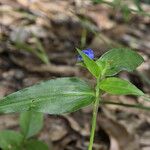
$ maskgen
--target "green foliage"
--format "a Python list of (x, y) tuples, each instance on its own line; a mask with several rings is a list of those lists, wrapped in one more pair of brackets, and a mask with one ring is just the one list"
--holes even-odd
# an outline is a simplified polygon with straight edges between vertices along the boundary
[(35, 43), (35, 48), (34, 48), (28, 44), (27, 44), (24, 42), (16, 41), (14, 44), (17, 49), (19, 49), (30, 52), (32, 53), (40, 59), (43, 63), (48, 64), (49, 64), (49, 59), (47, 53), (46, 53), (44, 48), (40, 41), (37, 37), (33, 36), (35, 37), (35, 41), (34, 45)]
[(0, 132), (0, 148), (2, 148), (4, 150), (40, 150), (48, 150), (48, 146), (41, 141), (31, 139), (27, 139), (36, 134), (39, 132), (43, 125), (43, 114), (38, 112), (28, 111), (29, 112), (25, 112), (20, 115), (20, 125), (22, 132), (22, 134), (19, 133), (14, 131), (5, 130)]
[(95, 3), (96, 4), (101, 3), (104, 1), (102, 0), (92, 0), (94, 4)]
[(101, 61), (105, 61), (109, 63), (110, 64), (110, 68), (108, 69), (107, 70), (105, 75), (108, 76), (112, 76), (123, 70), (132, 71), (134, 70), (144, 61), (142, 57), (137, 53), (136, 52), (129, 49), (120, 48), (118, 49), (113, 49), (107, 52), (100, 57), (96, 62), (97, 64), (101, 64)]
[(47, 145), (40, 141), (31, 139), (30, 138), (35, 135), (39, 132), (43, 125), (43, 113), (56, 114), (70, 113), (77, 110), (89, 105), (93, 102), (93, 112), (92, 127), (91, 131), (89, 149), (87, 150), (92, 150), (95, 130), (96, 126), (96, 118), (98, 110), (99, 103), (101, 100), (101, 104), (108, 104), (124, 106), (143, 109), (150, 110), (150, 107), (146, 107), (140, 104), (134, 105), (103, 101), (98, 97), (105, 92), (110, 94), (123, 95), (133, 95), (145, 97), (148, 102), (150, 98), (144, 94), (144, 93), (131, 83), (129, 81), (114, 77), (108, 77), (116, 74), (123, 70), (129, 71), (129, 72), (134, 70), (144, 61), (142, 57), (137, 53), (129, 49), (123, 48), (118, 49), (113, 49), (102, 55), (99, 59), (95, 61), (91, 59), (94, 58), (93, 51), (92, 52), (92, 57), (90, 53), (89, 54), (86, 53), (89, 49), (82, 51), (77, 49), (80, 55), (79, 59), (81, 64), (89, 70), (89, 71), (96, 79), (95, 91), (84, 81), (78, 78), (74, 77), (59, 78), (43, 82), (16, 92), (5, 97), (0, 101), (0, 112), (3, 113), (22, 112), (20, 118), (20, 122), (21, 130), (23, 135), (12, 131), (4, 131), (0, 132), (0, 147), (5, 150), (21, 150), (23, 147), (23, 150), (48, 150)]
[(23, 149), (28, 150), (49, 150), (48, 146), (44, 143), (42, 141), (34, 140), (30, 140), (26, 142), (24, 147), (26, 147)]
[(123, 17), (126, 22), (128, 22), (131, 18), (131, 9), (128, 9), (130, 8), (126, 5), (125, 4), (123, 8), (122, 6), (121, 12), (122, 10)]
[(143, 11), (142, 7), (141, 6), (141, 0), (134, 0), (134, 2), (137, 7), (139, 11)]
[(0, 102), (0, 112), (6, 113), (15, 112), (21, 112), (30, 110), (40, 112), (52, 114), (60, 114), (72, 112), (88, 105), (92, 103), (94, 99), (94, 92), (88, 84), (82, 80), (74, 77), (73, 78), (67, 77), (69, 78), (61, 78), (47, 81), (24, 89), (9, 95), (3, 98)]
[(119, 102), (108, 101), (104, 100), (106, 101), (101, 101), (101, 104), (104, 105), (114, 105), (121, 106), (125, 107), (132, 108), (140, 109), (150, 111), (150, 107), (144, 106), (141, 104), (140, 103), (136, 104), (120, 103), (122, 102), (117, 103)]
[(110, 69), (110, 63), (106, 61), (97, 62), (96, 60), (96, 63), (99, 67), (101, 71), (101, 75), (100, 75), (102, 79), (104, 77), (108, 69)]
[(100, 71), (101, 71), (99, 67), (95, 62), (95, 61), (89, 58), (88, 56), (78, 49), (77, 50), (78, 52), (82, 57), (84, 61), (85, 65), (87, 68), (91, 73), (93, 75), (96, 77), (98, 77), (100, 75)]
[(148, 0), (142, 0), (144, 1), (138, 0), (132, 0), (138, 10), (130, 8), (129, 3), (128, 5), (125, 1), (117, 0), (110, 1), (104, 0), (92, 0), (94, 4), (100, 4), (98, 3), (105, 4), (112, 7), (115, 11), (119, 11), (118, 10), (122, 13), (123, 13), (123, 15), (126, 21), (129, 21), (126, 19), (129, 19), (131, 14), (134, 13), (139, 14), (137, 15), (149, 16), (150, 18), (150, 13), (143, 10), (142, 6), (141, 5), (142, 1), (144, 3), (150, 4), (150, 1)]
[(23, 140), (23, 136), (21, 134), (14, 131), (8, 130), (3, 130), (5, 131), (0, 131), (0, 148), (2, 148), (4, 150), (20, 150), (21, 143)]
[(143, 96), (144, 94), (144, 93), (131, 83), (128, 81), (118, 78), (114, 77), (109, 77), (111, 78), (107, 78), (101, 81), (100, 84), (100, 89), (104, 90), (106, 92), (111, 94), (122, 95), (134, 95)]
[[(24, 139), (30, 137), (37, 133), (41, 129), (43, 122), (43, 114), (39, 113), (27, 112), (28, 113), (23, 113), (21, 116), (21, 127), (23, 131), (23, 135), (17, 132), (9, 130), (0, 131), (0, 148), (2, 148), (2, 150), (38, 150), (48, 150), (48, 146), (41, 141), (36, 140), (32, 139)], [(30, 115), (32, 116), (29, 116)], [(36, 115), (38, 116), (35, 116)]]
[[(79, 57), (83, 67), (85, 67), (92, 73), (94, 77), (96, 77), (95, 95), (95, 99), (93, 107), (93, 112), (92, 125), (90, 137), (90, 141), (89, 145), (88, 150), (92, 150), (96, 126), (96, 119), (98, 110), (98, 106), (100, 101), (103, 102), (99, 96), (100, 95), (105, 92), (112, 94), (121, 95), (134, 95), (141, 96), (145, 97), (145, 94), (135, 86), (131, 83), (128, 81), (114, 77), (109, 77), (107, 76), (112, 76), (117, 74), (118, 73), (123, 70), (129, 71), (129, 72), (134, 70), (144, 61), (142, 57), (137, 53), (136, 52), (126, 48), (120, 48), (116, 49), (113, 49), (109, 51), (103, 55), (97, 60), (95, 61), (89, 58), (93, 58), (90, 53), (91, 49), (88, 49), (81, 51), (77, 49), (78, 52), (80, 56)], [(134, 105), (124, 105), (126, 106), (148, 110), (150, 110), (150, 108), (148, 107), (138, 106)], [(113, 103), (112, 101), (112, 104), (120, 105), (117, 103)], [(120, 1), (116, 0), (116, 3)]]
[(21, 113), (20, 118), (20, 125), (22, 133), (25, 138), (27, 138), (31, 137), (35, 135), (40, 131), (43, 126), (43, 113), (30, 111), (25, 112)]

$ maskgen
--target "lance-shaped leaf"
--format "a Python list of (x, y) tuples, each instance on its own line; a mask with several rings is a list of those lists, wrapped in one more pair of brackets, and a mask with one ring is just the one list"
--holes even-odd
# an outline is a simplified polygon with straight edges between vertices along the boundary
[(100, 73), (100, 71), (101, 71), (99, 67), (94, 60), (90, 59), (88, 56), (78, 49), (77, 48), (78, 53), (82, 56), (84, 62), (87, 68), (91, 73), (93, 75), (96, 77), (99, 77)]
[(142, 57), (137, 53), (136, 52), (126, 48), (120, 48), (116, 49), (113, 49), (107, 52), (100, 57), (96, 62), (97, 64), (100, 63), (102, 62), (100, 61), (106, 61), (110, 64), (110, 68), (106, 71), (105, 75), (110, 76), (114, 75), (123, 70), (125, 70), (129, 71), (129, 72), (134, 70), (144, 61)]
[(0, 148), (2, 148), (4, 150), (20, 150), (21, 148), (21, 143), (23, 140), (23, 136), (21, 134), (14, 131), (8, 130), (3, 130), (5, 131), (0, 131)]
[(20, 118), (20, 125), (22, 133), (26, 139), (27, 138), (28, 138), (38, 133), (41, 129), (43, 125), (43, 113), (30, 111), (25, 112), (21, 113)]
[(100, 84), (100, 89), (101, 89), (106, 92), (111, 94), (122, 95), (135, 95), (142, 96), (145, 94), (140, 90), (136, 87), (136, 86), (129, 82), (129, 81), (114, 77), (109, 77), (111, 78), (107, 78), (101, 81)]
[(84, 81), (78, 78), (72, 77), (73, 78), (68, 77), (66, 78), (60, 78), (52, 80), (49, 80), (24, 89), (9, 95), (0, 100), (0, 113), (21, 112), (30, 110), (40, 112), (52, 114), (60, 114), (67, 113), (75, 111), (92, 103), (95, 97), (94, 92), (88, 84)]
[(49, 150), (48, 146), (44, 143), (42, 141), (34, 140), (30, 140), (26, 142), (25, 145), (25, 150)]

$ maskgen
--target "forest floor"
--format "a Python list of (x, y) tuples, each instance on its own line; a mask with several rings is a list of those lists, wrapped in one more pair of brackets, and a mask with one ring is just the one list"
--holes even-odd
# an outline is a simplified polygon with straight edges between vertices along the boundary
[[(149, 95), (150, 91), (150, 17), (142, 14), (132, 13), (129, 15), (121, 13), (120, 9), (115, 9), (105, 4), (99, 4), (95, 5), (89, 0), (25, 0), (0, 0), (0, 98), (6, 95), (44, 80), (60, 77), (73, 76), (77, 76), (93, 83), (95, 82), (89, 73), (76, 65), (76, 57), (77, 53), (75, 47), (83, 48), (88, 47), (93, 49), (97, 58), (109, 49), (117, 47), (127, 47), (135, 50), (142, 55), (145, 61), (135, 72), (129, 73), (123, 72), (119, 74), (120, 77), (128, 79), (139, 88)], [(150, 112), (133, 108), (129, 108), (120, 106), (108, 105), (104, 105), (99, 108), (95, 141), (94, 150), (150, 150)], [(90, 106), (81, 110), (68, 115), (59, 116), (45, 115), (44, 127), (37, 137), (47, 143), (54, 150), (87, 150), (89, 138), (92, 107)], [(19, 130), (18, 119), (17, 114), (0, 115), (0, 130), (9, 129)], [(116, 96), (104, 95), (104, 100), (111, 100), (122, 103), (135, 104), (141, 103), (146, 106), (150, 106), (150, 104), (141, 98), (130, 96)], [(142, 3), (142, 6), (145, 12), (150, 12), (150, 5)]]

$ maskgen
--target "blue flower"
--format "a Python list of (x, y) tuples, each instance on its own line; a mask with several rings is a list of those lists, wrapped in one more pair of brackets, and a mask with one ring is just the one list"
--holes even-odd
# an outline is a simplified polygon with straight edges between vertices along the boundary
[[(89, 49), (82, 50), (83, 53), (87, 55), (90, 59), (94, 59), (94, 51), (93, 50), (88, 48)], [(82, 61), (83, 60), (81, 55), (78, 55), (77, 59), (78, 61)]]

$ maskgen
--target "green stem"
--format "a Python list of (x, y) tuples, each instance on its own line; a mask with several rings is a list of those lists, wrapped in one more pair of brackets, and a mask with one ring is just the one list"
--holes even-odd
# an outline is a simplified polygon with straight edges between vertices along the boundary
[(87, 33), (87, 29), (84, 28), (82, 32), (81, 39), (81, 49), (83, 49), (85, 47), (86, 43)]
[(89, 145), (88, 150), (92, 150), (94, 140), (96, 125), (96, 121), (98, 109), (99, 103), (99, 96), (100, 92), (99, 87), (99, 77), (97, 80), (97, 84), (95, 89), (96, 91), (95, 95), (96, 93), (96, 97), (93, 107), (93, 111), (92, 122), (92, 126), (90, 136), (90, 141)]
[(133, 104), (123, 103), (119, 103), (111, 101), (108, 101), (104, 100), (106, 101), (101, 101), (101, 104), (104, 105), (115, 105), (127, 107), (140, 109), (147, 110), (149, 110), (150, 112), (150, 107), (144, 106), (141, 104)]

